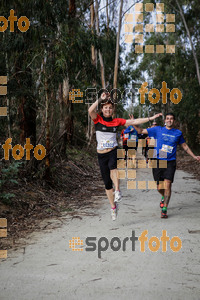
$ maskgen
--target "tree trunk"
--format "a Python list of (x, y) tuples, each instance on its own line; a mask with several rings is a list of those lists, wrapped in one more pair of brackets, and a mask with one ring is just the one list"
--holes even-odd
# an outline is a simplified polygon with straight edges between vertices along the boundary
[(182, 19), (187, 33), (190, 43), (191, 46), (194, 59), (196, 68), (197, 76), (198, 82), (200, 86), (200, 77), (199, 66), (196, 54), (193, 46), (191, 37), (190, 32), (185, 19), (183, 12), (178, 0), (176, 0), (177, 5), (179, 9), (180, 14)]
[(109, 32), (109, 16), (108, 7), (109, 3), (108, 5), (108, 0), (106, 0), (106, 9), (107, 23), (107, 32)]
[[(10, 100), (8, 96), (6, 95), (7, 108), (7, 112), (8, 128), (8, 135), (11, 139), (11, 133), (10, 118)], [(5, 57), (6, 65), (7, 79), (7, 83), (9, 80), (9, 70), (8, 59), (8, 55), (6, 50)], [(5, 39), (5, 33), (3, 33), (3, 39)]]
[(75, 0), (69, 0), (69, 14), (71, 18), (74, 18), (76, 13), (76, 7)]
[(113, 88), (116, 89), (117, 87), (118, 68), (119, 57), (119, 53), (120, 37), (121, 26), (122, 14), (123, 4), (123, 0), (121, 0), (120, 10), (119, 15), (118, 32), (117, 34), (116, 45), (115, 60), (114, 73), (114, 77)]
[[(48, 84), (47, 80), (46, 67), (47, 59), (45, 59), (45, 65), (44, 72), (45, 80), (44, 78), (45, 98), (45, 121), (46, 127), (45, 125), (46, 141), (46, 151), (47, 155), (49, 153), (50, 149), (50, 132), (49, 115), (49, 95)], [(48, 155), (45, 159), (45, 179), (47, 179), (47, 181), (50, 177), (50, 156)]]
[[(92, 34), (94, 34), (94, 30), (95, 18), (94, 3), (93, 2), (90, 6), (90, 10), (91, 22), (91, 28)], [(92, 64), (94, 66), (96, 65), (95, 58), (95, 48), (92, 44), (91, 48)]]
[[(36, 100), (34, 95), (33, 98), (29, 98), (26, 94), (21, 97), (21, 101), (19, 106), (19, 110), (20, 120), (19, 125), (21, 130), (20, 135), (20, 142), (22, 145), (26, 143), (26, 138), (30, 138), (33, 145), (36, 145)], [(33, 82), (32, 75), (30, 75), (31, 71), (29, 68), (26, 73), (20, 76), (19, 74), (19, 77), (18, 82), (20, 87), (22, 87), (24, 82), (25, 81), (26, 81), (31, 90), (33, 86)]]
[[(68, 92), (64, 95), (63, 95), (65, 98), (64, 102), (66, 103), (67, 107), (66, 106), (67, 112), (66, 117), (64, 114), (65, 130), (67, 130), (67, 135), (68, 136), (64, 135), (64, 141), (67, 136), (66, 147), (67, 143), (71, 145), (73, 141), (74, 127), (73, 108), (72, 100), (71, 102), (69, 99), (69, 90), (71, 85), (70, 82), (70, 78), (72, 77), (74, 65), (75, 63), (73, 60), (73, 56), (72, 56), (68, 66), (69, 70), (68, 78), (63, 80), (63, 89), (65, 89), (65, 85), (69, 86)], [(76, 34), (74, 29), (76, 20), (75, 21), (76, 13), (76, 7), (75, 0), (69, 0), (69, 21), (68, 19), (69, 25), (69, 36), (71, 40), (71, 44), (73, 45), (73, 41), (76, 37)]]
[[(105, 82), (105, 75), (104, 66), (103, 59), (100, 49), (99, 52), (99, 58), (100, 62), (101, 74), (101, 80), (102, 88), (105, 88), (106, 87)], [(98, 36), (100, 35), (99, 28), (99, 22), (98, 11), (99, 7), (98, 0), (96, 0), (95, 10), (96, 18), (96, 28)]]
[[(71, 115), (70, 113), (71, 109), (70, 105), (72, 105), (71, 101), (69, 101), (69, 79), (68, 77), (63, 79), (63, 83), (60, 86), (60, 133), (61, 136), (65, 130), (67, 132), (62, 136), (61, 140), (61, 144), (60, 151), (62, 156), (65, 157), (66, 155), (66, 148), (68, 143), (71, 144), (72, 140), (70, 134), (74, 135), (73, 134), (71, 127)], [(73, 125), (72, 123), (72, 127), (73, 129)]]
[[(94, 136), (94, 124), (89, 115), (89, 112), (88, 114), (88, 122), (86, 135), (88, 142), (87, 146), (89, 147), (91, 145), (93, 134)], [(96, 61), (95, 48), (92, 44), (91, 49), (91, 63), (95, 72), (94, 76), (93, 77), (93, 87), (96, 87)], [(92, 34), (94, 34), (95, 15), (94, 7), (94, 3), (93, 2), (90, 6), (91, 25)], [(90, 105), (91, 104), (88, 104), (88, 109)]]

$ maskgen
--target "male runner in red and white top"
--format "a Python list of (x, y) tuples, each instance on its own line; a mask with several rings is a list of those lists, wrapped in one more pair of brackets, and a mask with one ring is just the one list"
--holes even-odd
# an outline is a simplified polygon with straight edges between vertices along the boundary
[[(110, 203), (111, 207), (111, 212), (112, 220), (115, 220), (117, 216), (117, 204), (121, 199), (121, 193), (119, 187), (119, 183), (117, 167), (117, 148), (118, 144), (116, 138), (117, 127), (126, 125), (127, 127), (131, 125), (137, 125), (153, 120), (162, 115), (162, 113), (157, 114), (149, 118), (132, 119), (112, 118), (114, 107), (114, 103), (110, 97), (109, 93), (102, 93), (101, 97), (92, 104), (89, 109), (89, 114), (95, 124), (96, 136), (97, 142), (97, 146), (98, 160), (102, 176), (105, 186), (106, 193)], [(101, 104), (101, 113), (100, 115), (96, 113), (97, 104)], [(115, 199), (113, 196), (113, 182), (115, 187)]]

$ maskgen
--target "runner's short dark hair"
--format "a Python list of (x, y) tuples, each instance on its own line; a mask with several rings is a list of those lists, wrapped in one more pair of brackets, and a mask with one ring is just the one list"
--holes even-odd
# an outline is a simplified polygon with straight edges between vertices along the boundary
[(166, 119), (166, 116), (170, 115), (173, 116), (174, 120), (176, 119), (174, 114), (172, 113), (167, 113), (165, 116)]

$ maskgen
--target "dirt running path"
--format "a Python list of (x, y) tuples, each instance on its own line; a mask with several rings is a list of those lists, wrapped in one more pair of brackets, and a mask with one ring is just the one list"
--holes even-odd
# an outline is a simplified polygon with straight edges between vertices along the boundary
[[(160, 198), (156, 190), (127, 190), (125, 180), (121, 181), (121, 189), (123, 193), (123, 201), (120, 206), (119, 216), (115, 222), (111, 221), (109, 206), (105, 197), (99, 197), (99, 206), (82, 210), (74, 218), (65, 214), (60, 220), (50, 220), (58, 227), (51, 231), (45, 224), (43, 232), (32, 234), (28, 241), (27, 246), (16, 251), (8, 250), (8, 259), (0, 261), (0, 299), (14, 299), (18, 300), (45, 299), (125, 299), (129, 298), (140, 299), (200, 299), (200, 287), (199, 283), (200, 273), (200, 256), (199, 252), (200, 238), (200, 189), (199, 181), (193, 179), (192, 175), (178, 170), (175, 176), (175, 183), (173, 187), (173, 192), (168, 212), (169, 216), (167, 220), (160, 218), (160, 210), (159, 206)], [(122, 247), (117, 251), (113, 251), (109, 245), (107, 251), (101, 252), (101, 258), (98, 258), (98, 251), (87, 252), (85, 241), (87, 237), (96, 237), (96, 245), (98, 249), (98, 242), (101, 237), (106, 237), (110, 244), (112, 237), (119, 237), (122, 241), (126, 237), (131, 237), (133, 230), (138, 238), (144, 230), (148, 230), (147, 238), (149, 239), (153, 236), (161, 237), (162, 230), (166, 230), (170, 240), (174, 236), (178, 236), (182, 242), (182, 249), (176, 253), (172, 251), (168, 241), (167, 252), (162, 252), (162, 244), (157, 252), (151, 252), (148, 247), (148, 240), (145, 245), (145, 253), (140, 252), (140, 241), (135, 241), (135, 251), (132, 251), (132, 243), (129, 238), (126, 244), (126, 251), (122, 251)], [(83, 251), (73, 251), (69, 247), (69, 241), (74, 237), (80, 237), (83, 241)], [(137, 180), (152, 180), (151, 169), (139, 169), (137, 173)], [(112, 247), (118, 247), (116, 242)]]

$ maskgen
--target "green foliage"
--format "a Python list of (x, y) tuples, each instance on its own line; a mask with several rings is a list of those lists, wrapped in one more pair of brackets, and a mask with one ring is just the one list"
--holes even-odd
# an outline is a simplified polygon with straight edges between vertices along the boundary
[[(199, 147), (199, 141), (196, 139), (200, 131), (200, 103), (198, 99), (199, 97), (200, 87), (198, 81), (195, 63), (192, 51), (184, 24), (175, 1), (161, 1), (165, 3), (165, 13), (175, 13), (176, 17), (176, 32), (168, 34), (164, 33), (150, 33), (145, 34), (145, 44), (161, 45), (170, 44), (176, 44), (176, 50), (175, 54), (155, 54), (157, 53), (150, 54), (136, 55), (132, 51), (126, 58), (128, 64), (135, 67), (130, 74), (130, 78), (134, 81), (144, 82), (144, 80), (148, 82), (148, 89), (155, 88), (160, 89), (163, 81), (167, 82), (167, 87), (171, 90), (174, 88), (181, 90), (183, 96), (181, 102), (176, 105), (171, 102), (169, 93), (168, 93), (166, 105), (162, 104), (161, 97), (159, 102), (155, 105), (151, 104), (147, 99), (145, 105), (142, 105), (142, 112), (148, 111), (154, 113), (160, 111), (164, 113), (171, 112), (175, 113), (177, 121), (177, 125), (181, 127), (188, 142), (193, 149)], [(200, 36), (200, 21), (199, 16), (200, 6), (199, 1), (196, 0), (191, 2), (179, 0), (181, 6), (191, 35), (193, 46), (197, 56), (198, 61), (200, 62), (200, 50), (198, 43)]]
[(12, 203), (11, 198), (15, 197), (15, 194), (11, 193), (10, 193), (6, 191), (9, 186), (10, 189), (11, 185), (19, 184), (18, 183), (18, 177), (19, 169), (22, 164), (22, 162), (18, 162), (14, 161), (15, 162), (10, 163), (8, 167), (7, 168), (5, 167), (1, 169), (0, 188), (1, 193), (0, 198), (4, 204), (10, 204)]
[(6, 204), (7, 205), (11, 205), (12, 204), (12, 200), (11, 199), (15, 197), (15, 194), (11, 193), (3, 192), (1, 195), (1, 199), (2, 203)]
[[(71, 143), (83, 147), (86, 143), (86, 134), (88, 123), (88, 105), (82, 104), (70, 104), (67, 98), (62, 101), (63, 85), (63, 80), (67, 81), (68, 89), (79, 89), (82, 93), (88, 88), (94, 87), (94, 82), (98, 92), (101, 88), (100, 64), (98, 57), (98, 50), (101, 50), (104, 62), (106, 86), (108, 90), (112, 90), (115, 59), (116, 35), (116, 27), (109, 25), (108, 29), (105, 10), (101, 10), (100, 23), (100, 33), (99, 37), (90, 27), (90, 3), (86, 1), (75, 0), (76, 12), (72, 17), (69, 13), (69, 1), (64, 0), (52, 1), (41, 0), (17, 1), (2, 1), (1, 13), (7, 18), (11, 8), (15, 9), (17, 16), (27, 16), (32, 24), (26, 33), (22, 33), (15, 27), (15, 32), (6, 31), (0, 35), (1, 48), (0, 53), (0, 63), (1, 75), (8, 75), (8, 98), (10, 102), (9, 114), (10, 118), (9, 123), (5, 118), (1, 118), (0, 129), (0, 135), (4, 141), (11, 134), (14, 143), (23, 144), (23, 138), (30, 137), (33, 145), (39, 139), (41, 144), (45, 145), (46, 131), (46, 117), (48, 112), (50, 127), (50, 145), (58, 151), (61, 144), (67, 145)], [(166, 112), (171, 111), (175, 112), (179, 124), (184, 128), (191, 146), (195, 146), (196, 140), (200, 130), (199, 114), (200, 116), (199, 88), (193, 56), (182, 20), (174, 1), (162, 0), (165, 4), (165, 13), (176, 13), (176, 33), (165, 34), (145, 34), (146, 44), (176, 44), (176, 54), (152, 54), (136, 55), (133, 51), (127, 55), (125, 66), (123, 66), (122, 55), (125, 49), (123, 44), (120, 48), (118, 79), (118, 89), (122, 91), (132, 82), (144, 82), (148, 76), (149, 90), (153, 87), (160, 89), (162, 81), (166, 81), (170, 89), (177, 87), (183, 92), (183, 100), (177, 106), (171, 103), (168, 94), (168, 103), (164, 108), (160, 101), (158, 105), (153, 105), (147, 100), (145, 105), (131, 105), (129, 113), (134, 113), (135, 118), (160, 111)], [(200, 49), (198, 45), (200, 38), (200, 22), (199, 17), (200, 9), (199, 0), (190, 1), (179, 0), (184, 12), (185, 18), (191, 34), (194, 48), (200, 62)], [(14, 170), (2, 172), (1, 186), (6, 187), (5, 177), (9, 184), (16, 184), (17, 177), (13, 177)], [(118, 104), (116, 113), (118, 117), (128, 118), (128, 114), (124, 109), (124, 105)], [(67, 135), (72, 137), (71, 141), (63, 135), (64, 142), (59, 137), (67, 128), (70, 120), (73, 128)], [(96, 48), (97, 65), (93, 65), (91, 61), (91, 46)], [(118, 15), (115, 1), (111, 2), (109, 8), (110, 13)], [(151, 19), (148, 13), (144, 13), (144, 23), (150, 23)], [(156, 1), (144, 0), (144, 4), (151, 1), (155, 6)], [(48, 106), (46, 100), (46, 91), (49, 97)], [(110, 14), (110, 24), (114, 22)], [(5, 97), (1, 103), (6, 105)]]

